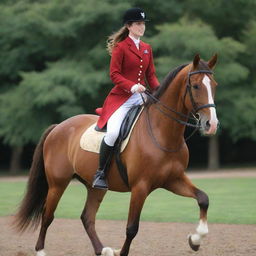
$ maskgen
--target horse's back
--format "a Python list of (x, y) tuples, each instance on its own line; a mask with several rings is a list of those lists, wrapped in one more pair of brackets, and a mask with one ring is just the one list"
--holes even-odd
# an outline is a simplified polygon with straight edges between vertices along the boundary
[(58, 148), (60, 147), (59, 142), (62, 144), (65, 142), (70, 144), (70, 141), (73, 141), (82, 134), (82, 132), (86, 130), (89, 126), (97, 121), (98, 117), (99, 116), (87, 114), (82, 114), (84, 115), (80, 115), (74, 116), (65, 120), (59, 124), (51, 131), (46, 140), (45, 144), (51, 144), (51, 148), (55, 143)]

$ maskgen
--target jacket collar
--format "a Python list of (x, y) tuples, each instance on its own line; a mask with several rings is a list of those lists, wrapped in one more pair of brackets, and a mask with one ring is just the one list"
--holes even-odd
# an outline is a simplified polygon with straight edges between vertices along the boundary
[(137, 48), (135, 44), (132, 39), (128, 36), (127, 37), (124, 41), (129, 47), (129, 49), (139, 57), (142, 58), (142, 56), (144, 49), (144, 44), (140, 39), (139, 50)]
[(130, 35), (128, 35), (133, 41), (135, 44), (135, 45), (138, 44), (139, 46), (140, 40), (141, 39), (137, 39), (133, 37)]

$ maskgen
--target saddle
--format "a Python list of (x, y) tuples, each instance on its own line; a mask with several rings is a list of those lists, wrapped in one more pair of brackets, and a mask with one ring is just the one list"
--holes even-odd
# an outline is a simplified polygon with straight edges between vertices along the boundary
[[(128, 135), (130, 130), (131, 130), (133, 124), (142, 108), (142, 105), (138, 105), (133, 107), (132, 107), (127, 113), (121, 125), (120, 131), (118, 139), (121, 138), (124, 140), (126, 139)], [(96, 131), (101, 132), (106, 132), (107, 130), (106, 124), (103, 128), (99, 128), (96, 124), (95, 129)]]
[(122, 178), (125, 184), (129, 187), (129, 182), (128, 178), (127, 171), (126, 167), (124, 165), (121, 160), (121, 149), (122, 143), (127, 137), (135, 120), (137, 121), (137, 116), (138, 118), (139, 113), (141, 113), (142, 107), (141, 105), (137, 105), (139, 106), (132, 107), (128, 112), (123, 122), (122, 123), (120, 131), (119, 136), (115, 144), (114, 154), (115, 156), (116, 164), (117, 164), (120, 175)]
[[(114, 154), (116, 162), (120, 175), (127, 186), (129, 187), (128, 177), (126, 168), (123, 164), (120, 156), (123, 151), (128, 143), (130, 136), (132, 132), (133, 128), (137, 121), (139, 116), (143, 109), (143, 105), (139, 105), (133, 107), (129, 110), (122, 123), (120, 130), (119, 135), (114, 146)], [(99, 153), (100, 145), (102, 140), (105, 135), (106, 127), (104, 127), (101, 129), (95, 124), (94, 124), (86, 130), (81, 137), (80, 142), (80, 147), (85, 150), (92, 152)]]

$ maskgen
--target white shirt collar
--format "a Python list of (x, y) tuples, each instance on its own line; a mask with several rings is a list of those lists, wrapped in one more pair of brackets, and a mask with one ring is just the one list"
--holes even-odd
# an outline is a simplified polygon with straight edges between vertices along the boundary
[(128, 36), (132, 39), (135, 44), (137, 48), (138, 50), (139, 48), (140, 39), (137, 39), (133, 37), (130, 35)]

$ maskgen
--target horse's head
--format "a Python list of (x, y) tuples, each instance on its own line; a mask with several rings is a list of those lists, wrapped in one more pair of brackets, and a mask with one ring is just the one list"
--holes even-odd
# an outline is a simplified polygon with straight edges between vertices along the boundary
[(199, 116), (200, 122), (200, 129), (203, 135), (213, 135), (217, 132), (218, 122), (214, 100), (215, 93), (217, 82), (213, 79), (212, 70), (216, 63), (217, 59), (217, 55), (215, 55), (207, 62), (201, 61), (199, 55), (195, 55), (193, 62), (190, 66), (190, 70), (187, 77), (187, 84), (185, 100), (185, 105), (188, 110), (193, 112)]

